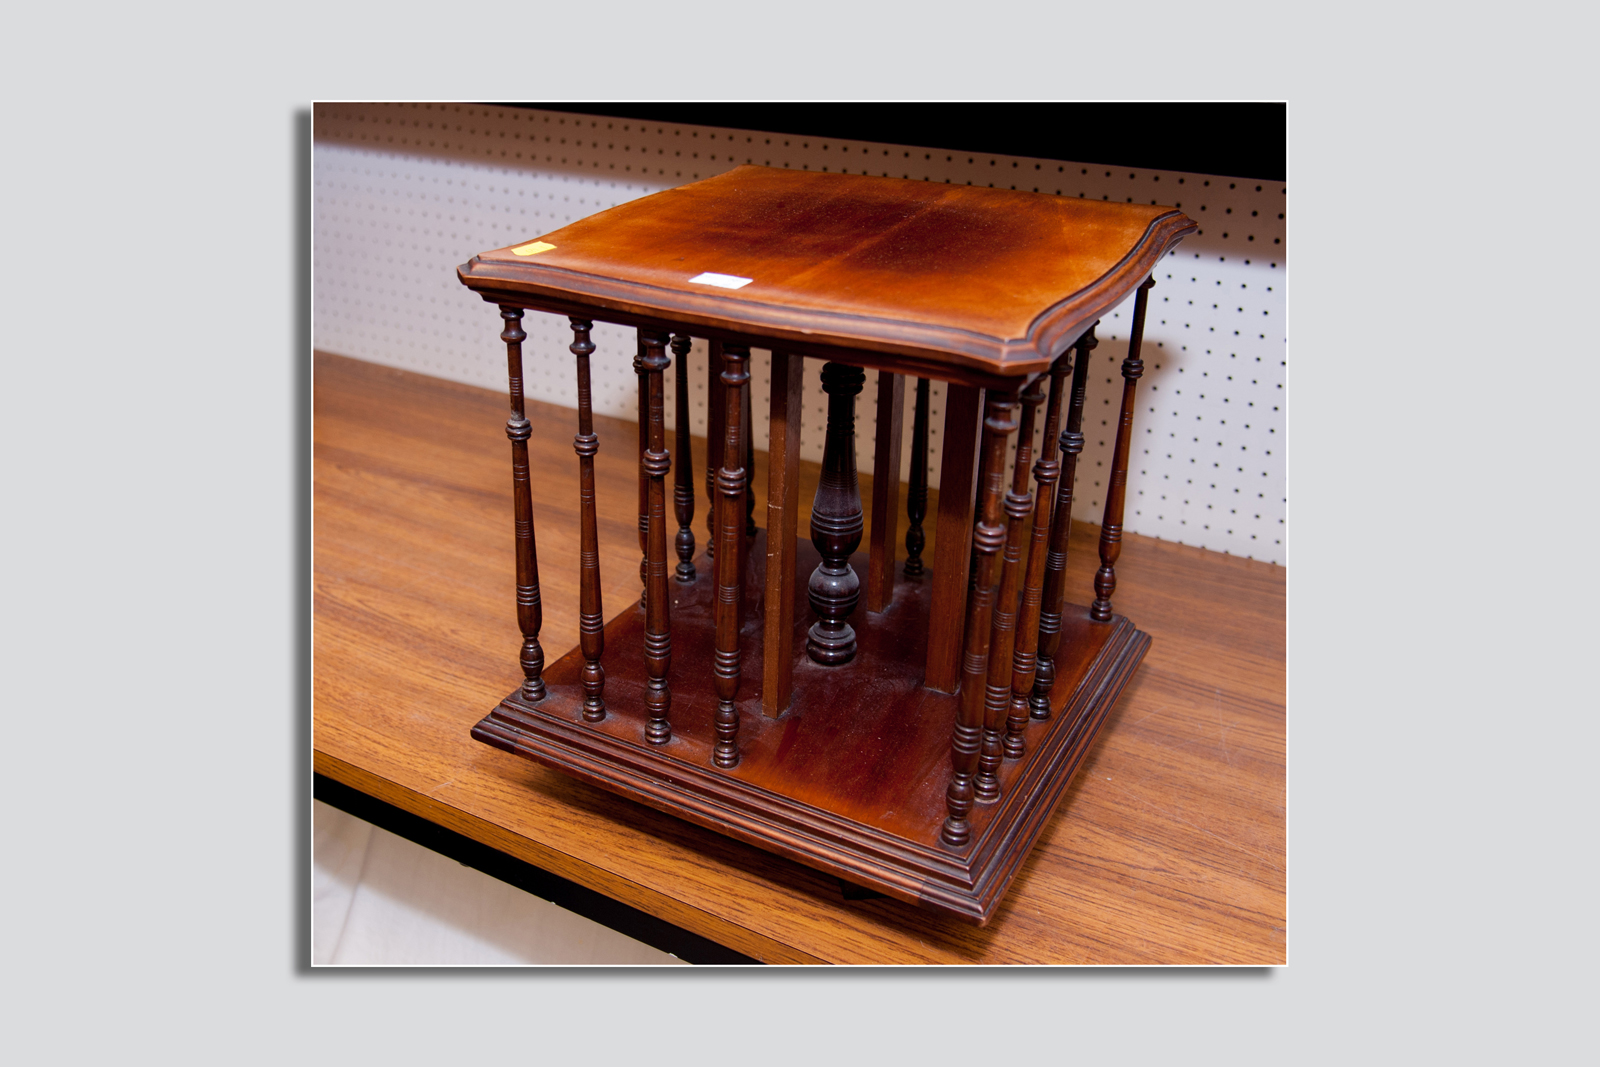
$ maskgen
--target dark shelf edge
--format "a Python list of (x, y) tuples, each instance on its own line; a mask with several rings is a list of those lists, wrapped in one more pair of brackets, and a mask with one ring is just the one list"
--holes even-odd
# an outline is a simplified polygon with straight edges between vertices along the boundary
[(321, 774), (313, 774), (313, 798), (492, 877), (694, 965), (747, 965), (761, 962), (725, 946), (434, 823)]
[(1177, 171), (1282, 183), (1286, 177), (1287, 105), (1284, 101), (1201, 102), (734, 102), (495, 102), (491, 106), (531, 108), (652, 123), (709, 126), (817, 139), (856, 140), (964, 152), (1020, 156), (1119, 168)]

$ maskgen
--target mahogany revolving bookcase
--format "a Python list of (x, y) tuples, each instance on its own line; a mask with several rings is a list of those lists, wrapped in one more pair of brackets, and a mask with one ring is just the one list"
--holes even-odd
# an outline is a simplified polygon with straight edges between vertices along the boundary
[[(966, 186), (744, 166), (719, 176), (625, 203), (529, 242), (480, 254), (458, 270), (460, 281), (499, 308), (509, 362), (517, 587), (523, 683), (472, 729), (476, 739), (889, 896), (984, 924), (993, 913), (1148, 647), (1150, 638), (1112, 609), (1142, 332), (1153, 266), (1196, 225), (1179, 210)], [(541, 601), (522, 381), (525, 308), (569, 316), (578, 395), (576, 450), (580, 472), (580, 646), (548, 666), (540, 643)], [(640, 600), (606, 622), (601, 601), (589, 378), (594, 320), (637, 327)], [(1063, 579), (1088, 361), (1098, 317), (1136, 292), (1116, 443), (1090, 605), (1070, 604)], [(806, 542), (796, 538), (802, 358), (819, 358), (829, 406), (822, 469)], [(686, 358), (694, 336), (709, 341), (709, 543), (696, 556)], [(754, 521), (748, 370), (751, 346), (772, 350), (768, 499), (763, 530)], [(862, 553), (863, 511), (855, 470), (854, 407), (869, 369), (879, 376), (870, 544)], [(934, 560), (923, 561), (930, 378), (948, 382)], [(898, 478), (907, 379), (915, 379), (905, 565), (897, 574)], [(664, 380), (677, 358), (675, 448), (667, 449)], [(1045, 436), (1037, 458), (1031, 445), (1041, 406)]]

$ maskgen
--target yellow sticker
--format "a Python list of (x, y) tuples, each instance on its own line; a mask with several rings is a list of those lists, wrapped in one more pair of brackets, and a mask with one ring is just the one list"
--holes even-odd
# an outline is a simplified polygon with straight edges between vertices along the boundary
[(510, 249), (513, 254), (519, 256), (531, 256), (553, 249), (557, 246), (541, 241), (536, 241)]

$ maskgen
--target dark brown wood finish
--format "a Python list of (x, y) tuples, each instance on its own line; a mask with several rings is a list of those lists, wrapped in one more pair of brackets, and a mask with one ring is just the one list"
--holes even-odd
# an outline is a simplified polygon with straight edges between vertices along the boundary
[(1148, 292), (1155, 283), (1152, 276), (1140, 286), (1137, 292), (1128, 353), (1121, 367), (1124, 384), (1121, 407), (1099, 546), (1101, 565), (1094, 579), (1095, 598), (1090, 610), (1090, 617), (1099, 623), (1112, 619), (1111, 597), (1116, 585), (1114, 566), (1120, 554), (1128, 466), (1137, 384), (1144, 368), (1140, 355)]
[(671, 594), (668, 587), (667, 532), (664, 479), (670, 470), (670, 455), (665, 446), (663, 373), (671, 362), (665, 351), (669, 335), (651, 331), (639, 332), (647, 383), (648, 447), (641, 462), (648, 480), (648, 518), (644, 605), (646, 622), (643, 638), (644, 656), (649, 676), (644, 704), (649, 708), (649, 721), (644, 730), (645, 741), (659, 745), (671, 741), (672, 733), (670, 724), (671, 694), (668, 679), (672, 661), (672, 639), (670, 623)]
[(1050, 695), (1055, 679), (1054, 659), (1059, 648), (1071, 513), (1077, 456), (1083, 451), (1084, 440), (1081, 430), (1090, 354), (1098, 344), (1092, 325), (1076, 342), (1073, 360), (1072, 383), (1066, 427), (1059, 439), (1063, 460), (1051, 528), (1052, 533), (1043, 589), (1039, 628), (1039, 646), (1033, 693), (1030, 698), (1030, 717), (1038, 719), (1049, 718)]
[(580, 647), (585, 661), (581, 676), (584, 696), (582, 715), (586, 722), (599, 722), (605, 718), (604, 688), (605, 676), (601, 661), (604, 648), (604, 630), (595, 491), (594, 458), (598, 450), (598, 436), (594, 433), (590, 377), (590, 357), (596, 347), (590, 337), (592, 322), (573, 318), (570, 323), (575, 338), (569, 349), (576, 358), (578, 406), (578, 431), (574, 439), (574, 450), (579, 458), (580, 482), (580, 601), (579, 615)]
[(998, 798), (1000, 765), (1004, 755), (1004, 738), (1007, 727), (1022, 573), (1022, 545), (1027, 535), (1025, 523), (1034, 506), (1028, 482), (1032, 457), (1033, 430), (1037, 408), (1045, 395), (1037, 380), (1021, 393), (1022, 411), (1011, 487), (1002, 503), (1006, 517), (1006, 534), (1000, 570), (1000, 583), (992, 614), (991, 633), (984, 698), (984, 729), (978, 774), (974, 784), (977, 800), (989, 802)]
[(790, 708), (793, 688), (795, 629), (790, 622), (795, 616), (797, 576), (796, 537), (800, 501), (799, 482), (803, 393), (804, 358), (775, 349), (772, 353), (769, 413), (769, 468), (767, 490), (766, 572), (764, 604), (762, 713), (777, 717)]
[(712, 761), (725, 770), (739, 763), (738, 743), (739, 715), (734, 703), (740, 683), (740, 603), (743, 591), (741, 567), (746, 562), (742, 546), (743, 506), (747, 496), (749, 469), (745, 466), (744, 415), (749, 353), (744, 346), (728, 345), (724, 347), (724, 369), (720, 379), (725, 392), (725, 435), (720, 468), (717, 474), (719, 549), (716, 559), (717, 587), (714, 614), (715, 644), (714, 669), (717, 706)]
[[(1052, 196), (993, 188), (744, 166), (718, 176), (625, 203), (539, 238), (552, 249), (520, 257), (510, 247), (480, 254), (458, 271), (463, 283), (481, 292), (504, 289), (556, 310), (600, 319), (618, 313), (653, 317), (692, 332), (887, 369), (988, 385), (982, 378), (1041, 375), (1066, 344), (1119, 302), (1196, 223), (1174, 208)], [(694, 281), (703, 271), (752, 279), (734, 291)]]
[[(1178, 211), (967, 188), (748, 168), (601, 213), (531, 246), (486, 253), (460, 269), (462, 281), (493, 302), (635, 325), (640, 341), (645, 610), (616, 618), (610, 643), (644, 644), (645, 658), (616, 665), (597, 722), (570, 701), (569, 656), (544, 703), (512, 694), (473, 731), (482, 740), (903, 899), (986, 922), (1150, 642), (1109, 609), (1116, 547), (1103, 551), (1093, 619), (1072, 620), (1073, 645), (1056, 648), (1046, 715), (1063, 699), (1055, 721), (1030, 722), (1023, 697), (1035, 686), (1036, 615), (1046, 594), (1038, 566), (1022, 567), (1025, 521), (1035, 510), (1028, 480), (1040, 382), (1064, 340), (1121, 299), (1193, 224)], [(824, 458), (809, 521), (816, 561), (809, 585), (808, 659), (789, 665), (793, 693), (760, 694), (743, 664), (746, 626), (785, 628), (782, 600), (759, 613), (767, 554), (754, 551), (754, 462), (746, 365), (752, 340), (791, 353), (835, 353), (822, 372), (829, 405)], [(662, 407), (669, 331), (681, 364), (690, 331), (717, 343), (723, 366), (714, 517), (715, 584), (682, 572), (676, 600), (668, 590), (664, 476), (670, 471)], [(900, 603), (895, 586), (899, 449), (905, 372), (948, 381), (945, 503), (959, 487), (979, 490), (941, 508), (932, 581)], [(863, 647), (850, 621), (860, 587), (851, 558), (864, 533), (854, 445), (854, 404), (866, 366), (881, 372), (868, 599), (875, 659), (863, 669), (837, 670)], [(920, 798), (881, 792), (929, 787), (930, 771), (876, 754), (883, 744), (933, 737), (950, 729), (951, 778)], [(836, 720), (825, 757), (845, 780), (800, 764), (790, 742), (769, 751), (753, 740), (781, 722), (790, 735)], [(686, 465), (674, 482), (684, 567), (693, 568), (686, 372), (679, 369), (678, 445)], [(668, 687), (675, 636), (669, 615), (681, 615), (696, 651), (682, 701)], [(1116, 474), (1124, 487), (1138, 340), (1130, 351)], [(1004, 459), (1020, 396), (1026, 407), (1011, 489), (1004, 493)], [(981, 489), (973, 477), (979, 387), (985, 397)], [(753, 734), (739, 714), (740, 693), (767, 712)], [(961, 648), (959, 700), (938, 691), (956, 682), (954, 649)], [(922, 684), (915, 682), (915, 647), (927, 645)], [(854, 808), (881, 778), (871, 815)], [(1121, 491), (1113, 523), (1108, 496), (1108, 536), (1120, 536)], [(876, 745), (838, 733), (866, 724)], [(1042, 555), (1049, 527), (1038, 530), (1030, 562)], [(597, 655), (583, 660), (578, 683), (598, 668)], [(1142, 330), (1145, 296), (1140, 292), (1134, 332)], [(1019, 615), (1030, 616), (1017, 649)]]
[(517, 580), (516, 587), (517, 619), (523, 638), (519, 660), (524, 676), (521, 692), (530, 701), (541, 700), (547, 693), (543, 679), (544, 655), (539, 636), (542, 625), (542, 605), (532, 511), (527, 442), (531, 434), (531, 424), (525, 415), (521, 347), (526, 335), (521, 326), (523, 310), (512, 307), (501, 307), (500, 312), (505, 326), (500, 336), (507, 346), (510, 412), (505, 431), (512, 445)]
[(903, 573), (908, 577), (919, 577), (925, 572), (921, 555), (926, 543), (923, 522), (927, 512), (928, 486), (928, 428), (930, 381), (926, 378), (918, 378), (915, 391), (910, 472), (907, 509), (908, 525), (905, 542), (907, 557)]
[(867, 577), (867, 612), (881, 613), (893, 599), (895, 586), (900, 483), (899, 474), (903, 434), (904, 376), (880, 370), (877, 375), (876, 422), (874, 449), (871, 533)]
[(693, 561), (696, 543), (692, 525), (694, 513), (694, 487), (689, 409), (688, 356), (693, 340), (686, 335), (678, 334), (671, 339), (671, 350), (675, 358), (675, 446), (677, 457), (674, 475), (674, 495), (675, 515), (679, 528), (674, 542), (679, 560), (674, 575), (679, 582), (692, 582), (697, 575)]
[(855, 464), (854, 415), (855, 396), (861, 392), (866, 377), (860, 368), (830, 362), (822, 368), (822, 385), (829, 399), (821, 478), (812, 507), (809, 535), (822, 560), (808, 579), (809, 604), (818, 618), (807, 633), (807, 651), (814, 662), (831, 665), (847, 663), (856, 655), (856, 632), (848, 621), (859, 601), (860, 579), (848, 560), (862, 540), (863, 516)]
[(1007, 530), (1001, 522), (1004, 464), (1009, 436), (1016, 428), (1016, 395), (989, 393), (983, 425), (981, 474), (982, 497), (979, 517), (972, 534), (972, 576), (966, 614), (960, 697), (951, 743), (952, 774), (947, 791), (948, 816), (941, 830), (941, 842), (952, 848), (965, 847), (971, 839), (970, 817), (976, 796), (975, 785), (984, 730), (985, 679), (987, 673), (994, 602), (994, 567), (996, 554), (1004, 545)]
[[(769, 962), (924, 963), (1280, 964), (1285, 961), (1284, 569), (1126, 533), (1119, 565), (1118, 606), (1156, 639), (985, 928), (893, 899), (843, 900), (834, 876), (473, 740), (466, 729), (522, 679), (515, 661), (515, 560), (504, 535), (514, 496), (496, 426), (505, 423), (506, 394), (319, 353), (314, 373), (312, 736), (316, 771), (570, 880)], [(643, 718), (640, 643), (608, 644), (608, 723), (590, 728), (579, 719), (581, 656), (561, 684), (554, 664), (580, 641), (578, 567), (545, 567), (543, 643), (574, 727), (638, 738)], [(636, 458), (631, 447), (605, 448), (595, 457), (602, 569), (608, 606), (634, 616)], [(575, 560), (580, 552), (579, 491), (570, 433), (536, 433), (528, 443), (540, 490), (533, 502), (543, 560)], [(714, 693), (696, 713), (707, 774), (739, 776), (756, 765), (758, 646), (745, 639), (740, 768), (722, 773), (709, 764)], [(1067, 586), (1088, 591), (1096, 565), (1096, 526), (1074, 523)], [(684, 666), (695, 659), (675, 602), (674, 725), (691, 702)], [(942, 819), (949, 720), (930, 743), (936, 820)], [(527, 413), (535, 427), (560, 426), (572, 412), (530, 400)], [(632, 443), (633, 424), (595, 414), (599, 437)], [(984, 819), (1020, 794), (1006, 777), (1022, 764), (1007, 760), (1002, 779), (1006, 799), (975, 814)], [(862, 629), (859, 663), (874, 662), (877, 625)], [(927, 594), (931, 581), (899, 585), (896, 601)], [(806, 729), (788, 751), (813, 752)], [(801, 461), (801, 478), (815, 479), (817, 464)], [(702, 564), (700, 586), (711, 597), (710, 570)], [(799, 523), (811, 496), (802, 482)], [(636, 681), (619, 677), (631, 658)], [(1042, 743), (1029, 733), (1030, 761)], [(1086, 609), (1070, 609), (1087, 630)], [(759, 490), (768, 464), (758, 456)]]
[[(909, 376), (925, 376), (953, 383), (1006, 390), (1017, 388), (1017, 380), (1037, 376), (1032, 367), (1024, 374), (1014, 365), (1005, 363), (1005, 373), (989, 371), (982, 366), (958, 366), (923, 357), (849, 349), (799, 337), (774, 337), (756, 329), (733, 330), (694, 326), (693, 336), (713, 336), (722, 341), (758, 347), (783, 347), (792, 353), (824, 362), (847, 362), (869, 370), (886, 369)], [(589, 304), (555, 298), (533, 297), (515, 290), (487, 287), (477, 291), (486, 302), (531, 308), (563, 316), (578, 316), (626, 327), (658, 330), (670, 334), (690, 329), (690, 324), (662, 314), (621, 310), (598, 311)]]
[(980, 389), (953, 384), (947, 388), (940, 492), (937, 511), (935, 554), (932, 578), (932, 600), (925, 669), (925, 685), (934, 691), (954, 694), (961, 682), (972, 539), (974, 488), (978, 483), (978, 457), (980, 417)]
[(1038, 658), (1040, 617), (1043, 598), (1044, 571), (1049, 548), (1054, 491), (1060, 474), (1056, 436), (1060, 423), (1063, 387), (1068, 367), (1068, 356), (1064, 353), (1051, 368), (1051, 384), (1039, 459), (1033, 469), (1036, 487), (1032, 525), (1013, 656), (1012, 694), (1006, 722), (1004, 753), (1007, 759), (1021, 758), (1025, 751), (1025, 731), (1030, 715), (1030, 699), (1034, 687)]
[[(969, 846), (955, 853), (938, 841), (946, 810), (941, 776), (956, 699), (921, 688), (914, 665), (895, 651), (918, 642), (926, 626), (925, 586), (911, 587), (860, 636), (863, 661), (878, 665), (841, 687), (839, 670), (803, 661), (797, 670), (796, 712), (776, 721), (756, 714), (741, 719), (738, 766), (715, 770), (725, 676), (688, 673), (675, 689), (673, 744), (652, 749), (634, 743), (642, 716), (621, 700), (607, 722), (591, 729), (579, 725), (568, 701), (576, 658), (567, 656), (550, 667), (552, 696), (537, 706), (510, 696), (473, 730), (478, 739), (612, 789), (638, 801), (805, 862), (899, 900), (979, 923), (988, 921), (1148, 645), (1148, 639), (1120, 617), (1111, 628), (1072, 618), (1074, 659), (1069, 669), (1074, 697), (1058, 710), (1058, 720), (1031, 727), (1034, 756), (1002, 767), (1003, 798), (972, 813)], [(676, 646), (685, 660), (699, 662), (713, 654), (724, 589), (698, 583), (680, 589), (674, 617)], [(626, 647), (640, 638), (639, 615), (629, 612), (614, 620), (608, 636), (615, 647)], [(619, 691), (635, 691), (647, 683), (635, 662), (619, 664), (612, 680)], [(753, 599), (762, 575), (746, 574), (747, 600)], [(820, 560), (813, 546), (801, 544), (803, 564)], [(741, 635), (747, 640), (759, 632), (753, 624)], [(754, 663), (754, 649), (738, 654)], [(736, 705), (754, 704), (753, 693)]]

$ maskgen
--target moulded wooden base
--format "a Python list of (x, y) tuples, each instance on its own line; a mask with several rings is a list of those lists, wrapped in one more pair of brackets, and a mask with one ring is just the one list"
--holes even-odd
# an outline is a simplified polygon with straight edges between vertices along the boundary
[[(803, 596), (797, 597), (794, 696), (788, 711), (775, 719), (762, 714), (761, 592), (765, 569), (764, 530), (750, 547), (741, 638), (739, 765), (727, 771), (713, 767), (712, 568), (702, 556), (695, 583), (671, 582), (673, 663), (670, 673), (672, 740), (659, 746), (645, 742), (644, 614), (636, 603), (606, 625), (605, 655), (607, 719), (595, 725), (582, 721), (581, 653), (575, 649), (545, 670), (548, 696), (531, 705), (514, 692), (472, 729), (472, 737), (630, 798), (890, 896), (984, 924), (992, 915), (1151, 642), (1124, 617), (1094, 624), (1083, 606), (1066, 606), (1050, 719), (1029, 721), (1024, 757), (1003, 762), (999, 800), (974, 806), (970, 844), (951, 850), (939, 841), (951, 768), (949, 746), (958, 698), (922, 688), (932, 573), (896, 580), (894, 603), (880, 615), (859, 608), (850, 620), (858, 635), (858, 654), (850, 664), (823, 668), (805, 654), (804, 629), (813, 619)], [(800, 589), (820, 559), (808, 541), (797, 552)], [(866, 556), (858, 552), (851, 562), (859, 574), (866, 574)]]

